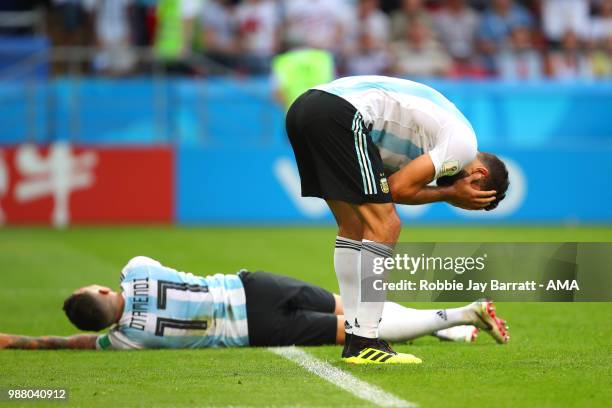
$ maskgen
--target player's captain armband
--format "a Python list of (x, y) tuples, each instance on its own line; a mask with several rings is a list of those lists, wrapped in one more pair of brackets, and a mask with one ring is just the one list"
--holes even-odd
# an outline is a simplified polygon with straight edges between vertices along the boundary
[(111, 349), (112, 347), (108, 334), (104, 334), (97, 337), (96, 342), (96, 349), (98, 350), (102, 350)]
[(456, 174), (460, 169), (459, 161), (455, 160), (451, 160), (443, 163), (440, 170), (438, 177), (448, 176), (452, 176)]

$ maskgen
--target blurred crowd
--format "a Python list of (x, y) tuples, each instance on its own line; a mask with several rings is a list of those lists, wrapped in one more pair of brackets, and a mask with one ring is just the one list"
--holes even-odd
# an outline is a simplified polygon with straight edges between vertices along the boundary
[[(612, 0), (238, 0), (1, 0), (0, 13), (24, 11), (38, 7), (44, 10), (46, 22), (44, 32), (55, 46), (94, 46), (98, 51), (90, 69), (115, 74), (129, 74), (143, 69), (134, 50), (151, 46), (156, 57), (176, 72), (188, 74), (206, 74), (206, 70), (195, 69), (192, 61), (207, 61), (218, 72), (264, 75), (269, 72), (272, 58), (277, 54), (296, 48), (320, 48), (333, 53), (339, 75), (380, 74), (415, 77), (436, 76), (459, 78), (496, 77), (527, 80), (540, 78), (573, 79), (612, 77)], [(15, 25), (0, 25), (2, 35), (28, 35), (32, 29)]]

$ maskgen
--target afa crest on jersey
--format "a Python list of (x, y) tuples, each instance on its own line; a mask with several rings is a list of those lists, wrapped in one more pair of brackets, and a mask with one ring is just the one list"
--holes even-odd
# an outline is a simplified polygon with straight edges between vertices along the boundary
[(459, 162), (456, 160), (451, 160), (453, 161), (448, 161), (444, 162), (440, 173), (440, 177), (445, 176), (452, 176), (456, 174), (459, 170)]
[(387, 178), (381, 178), (380, 181), (380, 187), (382, 192), (386, 194), (390, 192), (388, 183)]

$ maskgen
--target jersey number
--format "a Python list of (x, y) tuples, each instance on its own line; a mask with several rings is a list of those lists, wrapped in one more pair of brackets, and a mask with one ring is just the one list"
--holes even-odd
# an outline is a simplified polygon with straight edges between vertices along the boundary
[(157, 305), (158, 309), (163, 310), (166, 308), (167, 298), (167, 294), (168, 290), (186, 291), (193, 292), (206, 293), (209, 291), (207, 286), (198, 285), (194, 284), (180, 283), (170, 281), (166, 281), (160, 280), (158, 283), (158, 288)]
[(156, 336), (164, 336), (164, 332), (166, 328), (171, 328), (187, 330), (205, 330), (207, 327), (207, 321), (189, 320), (183, 320), (164, 318), (157, 318), (155, 333)]
[[(168, 281), (159, 280), (158, 283), (158, 287), (157, 306), (159, 310), (166, 310), (168, 290), (173, 290), (195, 292), (204, 293), (208, 292), (208, 287), (206, 286)], [(183, 320), (158, 317), (156, 323), (155, 336), (164, 336), (164, 332), (166, 328), (171, 328), (187, 330), (206, 330), (208, 325), (206, 320)]]

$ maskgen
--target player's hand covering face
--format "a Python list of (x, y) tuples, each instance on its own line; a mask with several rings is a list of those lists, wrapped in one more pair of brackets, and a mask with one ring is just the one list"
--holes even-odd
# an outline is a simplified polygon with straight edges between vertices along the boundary
[(450, 204), (456, 207), (468, 210), (481, 210), (488, 206), (492, 202), (496, 199), (496, 191), (494, 190), (484, 191), (480, 190), (478, 181), (485, 176), (480, 173), (474, 173), (466, 177), (462, 177), (454, 181), (452, 185), (448, 186), (452, 189), (451, 197), (448, 201)]

